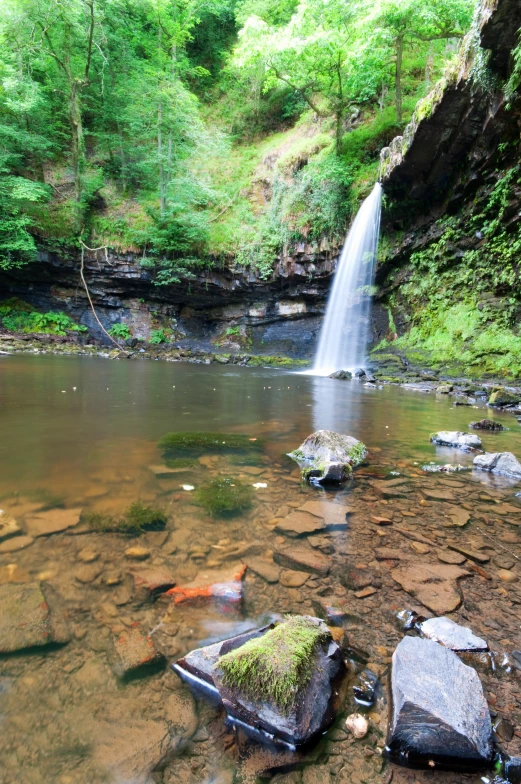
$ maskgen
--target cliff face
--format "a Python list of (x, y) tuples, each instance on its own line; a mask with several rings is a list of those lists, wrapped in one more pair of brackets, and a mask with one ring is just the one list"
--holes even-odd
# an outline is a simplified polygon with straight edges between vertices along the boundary
[(406, 361), (442, 371), (476, 374), (521, 375), (521, 223), (521, 174), (519, 168), (520, 149), (521, 105), (517, 95), (506, 97), (505, 87), (513, 66), (512, 51), (518, 42), (521, 25), (521, 4), (516, 0), (484, 0), (473, 28), (462, 45), (457, 65), (418, 107), (403, 136), (397, 138), (382, 153), (382, 176), (387, 205), (382, 222), (381, 258), (377, 273), (377, 302), (387, 308), (390, 315), (388, 341), (382, 350), (402, 354)]
[[(320, 246), (298, 245), (292, 254), (279, 258), (273, 277), (268, 281), (262, 280), (249, 269), (207, 269), (189, 281), (167, 286), (156, 286), (149, 271), (140, 266), (140, 258), (130, 254), (120, 256), (102, 251), (85, 253), (85, 278), (98, 315), (106, 328), (123, 321), (129, 325), (133, 335), (147, 339), (154, 328), (165, 327), (172, 329), (177, 343), (213, 350), (220, 346), (223, 351), (246, 349), (252, 353), (279, 354), (303, 358), (312, 357), (331, 278), (338, 258), (339, 249), (324, 242)], [(41, 251), (38, 262), (25, 269), (0, 275), (0, 290), (3, 296), (17, 296), (44, 310), (63, 310), (88, 328), (90, 334), (102, 341), (106, 340), (91, 311), (80, 276), (81, 257)]]

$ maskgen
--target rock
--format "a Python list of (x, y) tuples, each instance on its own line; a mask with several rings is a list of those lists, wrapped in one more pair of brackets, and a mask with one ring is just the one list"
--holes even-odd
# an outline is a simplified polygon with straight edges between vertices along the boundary
[(94, 564), (87, 564), (83, 566), (76, 569), (74, 576), (77, 581), (83, 584), (89, 584), (95, 581), (99, 576), (103, 570), (102, 566)]
[(0, 542), (7, 539), (14, 537), (20, 534), (21, 530), (18, 524), (14, 518), (9, 516), (4, 512), (0, 509)]
[(450, 769), (483, 769), (490, 765), (493, 754), (491, 719), (479, 677), (474, 669), (465, 665), (455, 653), (432, 641), (406, 636), (399, 644), (393, 654), (391, 688), (393, 705), (388, 747), (391, 758), (400, 764), (444, 767)]
[(503, 569), (499, 569), (497, 574), (500, 579), (504, 582), (509, 583), (513, 583), (518, 582), (519, 578), (513, 572)]
[(383, 560), (407, 560), (409, 554), (398, 549), (387, 547), (375, 547), (374, 550), (375, 558), (380, 561)]
[(357, 739), (361, 739), (365, 737), (369, 729), (369, 724), (366, 718), (360, 714), (354, 713), (347, 717), (345, 725), (349, 732)]
[(193, 470), (191, 466), (180, 467), (174, 468), (170, 468), (165, 465), (150, 465), (149, 469), (154, 476), (158, 479), (162, 479), (175, 478), (178, 474), (185, 473), (189, 472)]
[(436, 393), (441, 394), (450, 394), (453, 390), (453, 386), (449, 384), (441, 384), (443, 385), (439, 385), (436, 389)]
[(450, 502), (455, 502), (457, 499), (452, 491), (443, 487), (422, 487), (421, 491), (423, 495), (426, 499), (433, 500), (445, 501)]
[(374, 673), (367, 669), (359, 673), (357, 677), (356, 682), (353, 686), (353, 691), (355, 700), (357, 703), (367, 707), (371, 706), (375, 700), (375, 695), (378, 683), (378, 678)]
[(245, 562), (248, 568), (249, 569), (269, 583), (275, 583), (279, 581), (280, 575), (280, 569), (273, 562), (257, 557), (246, 557)]
[(114, 669), (119, 678), (126, 678), (140, 673), (148, 668), (155, 668), (164, 663), (164, 656), (155, 649), (152, 637), (142, 633), (137, 627), (131, 627), (114, 639), (115, 660)]
[(448, 446), (458, 448), (466, 451), (481, 448), (481, 440), (477, 435), (460, 431), (441, 431), (430, 436), (430, 441), (437, 445)]
[(468, 426), (473, 429), (477, 429), (495, 431), (502, 431), (505, 429), (502, 424), (496, 421), (488, 419), (482, 419), (482, 420), (471, 422)]
[(101, 774), (96, 778), (101, 781), (128, 782), (135, 784), (150, 784), (154, 770), (164, 765), (175, 748), (175, 741), (171, 737), (167, 722), (139, 718), (138, 708), (127, 715), (129, 708), (126, 703), (122, 702), (117, 720), (107, 721), (104, 717), (96, 716), (86, 724), (90, 732), (89, 737), (92, 747), (92, 758)]
[(168, 567), (151, 567), (146, 569), (132, 570), (131, 572), (136, 590), (138, 600), (145, 601), (157, 598), (161, 594), (175, 586), (176, 581)]
[(341, 380), (349, 380), (353, 377), (352, 376), (351, 372), (346, 370), (339, 370), (330, 375), (329, 378)]
[(366, 371), (362, 368), (357, 368), (353, 370), (353, 377), (357, 378), (361, 378), (365, 376), (366, 376)]
[(28, 535), (35, 537), (52, 535), (76, 526), (79, 522), (82, 508), (74, 508), (72, 509), (55, 509), (47, 510), (26, 518), (26, 527)]
[(47, 595), (51, 598), (50, 589), (44, 589), (38, 581), (24, 584), (9, 584), (0, 586), (0, 653), (10, 653), (34, 647), (42, 647), (55, 643), (65, 643), (69, 641), (70, 635), (64, 618), (58, 609), (51, 608), (47, 600)]
[(521, 401), (521, 393), (510, 391), (504, 388), (500, 388), (492, 392), (487, 402), (487, 405), (492, 406), (496, 406), (515, 405)]
[(342, 435), (330, 430), (319, 430), (311, 435), (295, 450), (288, 455), (300, 465), (303, 477), (314, 483), (341, 483), (351, 475), (353, 466), (360, 465), (367, 453), (365, 446), (359, 441), (353, 437)]
[(25, 548), (31, 545), (34, 541), (33, 537), (29, 536), (16, 536), (16, 537), (8, 539), (0, 543), (0, 553), (5, 553), (14, 552)]
[(342, 585), (351, 590), (360, 590), (372, 584), (375, 578), (375, 572), (371, 569), (363, 569), (352, 566), (347, 566), (339, 575), (339, 579)]
[(144, 547), (140, 546), (135, 546), (129, 548), (125, 550), (125, 555), (128, 559), (140, 561), (145, 560), (150, 557), (150, 550)]
[(422, 543), (413, 541), (410, 546), (412, 550), (418, 554), (423, 555), (428, 554), (430, 551), (430, 547)]
[(413, 563), (407, 563), (399, 566), (391, 572), (393, 579), (401, 585), (404, 590), (414, 596), (426, 607), (437, 614), (442, 614), (455, 610), (461, 603), (461, 596), (457, 588), (457, 579), (466, 576), (470, 573), (454, 565), (443, 564)]
[(514, 733), (514, 727), (511, 722), (507, 719), (503, 717), (495, 724), (494, 729), (495, 732), (500, 739), (508, 743), (513, 739)]
[(461, 507), (453, 506), (444, 508), (449, 517), (451, 521), (451, 525), (455, 527), (461, 527), (465, 526), (468, 522), (471, 516), (470, 512), (466, 510)]
[(194, 580), (184, 585), (174, 587), (167, 591), (165, 595), (173, 597), (175, 604), (179, 604), (187, 601), (192, 602), (212, 600), (229, 603), (239, 603), (242, 599), (242, 579), (246, 570), (246, 565), (242, 563), (234, 563), (222, 569), (209, 569), (199, 572)]
[(479, 563), (488, 563), (490, 559), (489, 556), (469, 548), (454, 544), (449, 544), (448, 547), (452, 550), (461, 554), (466, 558)]
[(353, 611), (352, 607), (348, 600), (342, 598), (337, 596), (320, 598), (313, 601), (313, 607), (318, 616), (327, 621), (330, 625), (335, 626), (344, 624), (345, 622), (358, 623), (362, 624), (363, 622), (361, 617)]
[(328, 501), (314, 500), (306, 503), (298, 508), (298, 511), (311, 514), (324, 520), (325, 526), (329, 529), (336, 529), (340, 530), (347, 527), (347, 517), (352, 511), (350, 507)]
[(489, 649), (486, 641), (478, 637), (468, 628), (458, 624), (446, 617), (430, 618), (418, 625), (423, 636), (448, 648), (455, 651), (485, 651)]
[(438, 559), (444, 563), (449, 564), (458, 565), (463, 563), (466, 559), (464, 555), (460, 553), (455, 552), (448, 550), (437, 550), (436, 553)]
[(280, 577), (280, 584), (286, 587), (297, 588), (302, 586), (309, 578), (309, 574), (300, 571), (286, 570), (282, 570)]
[(292, 537), (304, 536), (322, 531), (326, 528), (325, 521), (321, 518), (307, 512), (298, 510), (291, 513), (276, 525), (274, 530), (279, 533)]
[(273, 557), (275, 562), (281, 566), (294, 570), (307, 572), (324, 577), (328, 574), (330, 567), (330, 562), (328, 558), (315, 550), (308, 547), (296, 545), (288, 549), (280, 549), (275, 552)]
[(496, 453), (486, 453), (475, 457), (473, 461), (473, 466), (478, 469), (504, 475), (511, 476), (517, 478), (521, 478), (521, 464), (511, 452), (500, 452)]
[(93, 563), (99, 559), (99, 553), (88, 548), (84, 548), (79, 552), (77, 556), (78, 560), (84, 563)]
[[(231, 720), (239, 721), (255, 737), (266, 740), (276, 738), (297, 747), (305, 744), (329, 727), (340, 705), (339, 686), (345, 675), (346, 670), (340, 648), (333, 640), (327, 627), (321, 620), (307, 616), (294, 616), (276, 626), (272, 625), (211, 646), (193, 651), (172, 666), (183, 679), (204, 687), (207, 692), (220, 697)], [(293, 649), (301, 644), (299, 640), (308, 639), (310, 634), (315, 635), (316, 642), (312, 642), (304, 655), (308, 657), (305, 668), (293, 669), (297, 666)], [(280, 673), (280, 679), (275, 680), (281, 687), (283, 678), (293, 686), (281, 691), (273, 690), (274, 673)], [(245, 668), (250, 673), (246, 681), (233, 675)], [(306, 629), (304, 638), (299, 630)], [(251, 667), (250, 661), (255, 661), (255, 668)], [(262, 646), (256, 644), (262, 637)]]
[(355, 597), (359, 599), (367, 598), (373, 595), (377, 592), (377, 589), (373, 586), (369, 586), (365, 588), (355, 592)]

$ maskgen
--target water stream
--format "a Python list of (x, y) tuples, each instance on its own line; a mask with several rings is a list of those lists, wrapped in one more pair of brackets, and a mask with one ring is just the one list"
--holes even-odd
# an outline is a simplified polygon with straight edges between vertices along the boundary
[(313, 369), (315, 375), (328, 375), (338, 370), (350, 370), (365, 364), (370, 325), (371, 290), (373, 284), (375, 263), (379, 234), (382, 192), (381, 184), (376, 183), (371, 193), (364, 201), (347, 235), (334, 278), (321, 331)]

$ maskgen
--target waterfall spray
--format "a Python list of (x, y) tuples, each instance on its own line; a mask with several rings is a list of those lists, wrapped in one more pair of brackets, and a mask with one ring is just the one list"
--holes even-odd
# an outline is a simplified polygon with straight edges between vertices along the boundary
[(372, 192), (364, 201), (349, 231), (344, 244), (329, 297), (314, 362), (313, 373), (317, 375), (327, 375), (341, 369), (352, 369), (365, 364), (370, 328), (370, 313), (372, 289), (380, 223), (382, 190), (381, 185), (376, 183)]

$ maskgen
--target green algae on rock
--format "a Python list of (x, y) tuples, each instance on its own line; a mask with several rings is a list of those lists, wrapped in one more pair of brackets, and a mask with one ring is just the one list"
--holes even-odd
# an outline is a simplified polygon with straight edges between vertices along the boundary
[(227, 434), (203, 432), (172, 432), (165, 435), (158, 441), (158, 446), (163, 452), (165, 458), (170, 459), (183, 454), (199, 455), (209, 452), (235, 452), (243, 450), (252, 451), (261, 449), (262, 445), (259, 440), (243, 434)]
[(299, 464), (303, 478), (313, 483), (340, 483), (346, 480), (352, 473), (352, 468), (361, 464), (367, 455), (367, 449), (362, 442), (350, 436), (346, 436), (329, 430), (320, 430), (307, 437), (299, 448), (287, 454)]
[(138, 534), (147, 531), (161, 530), (165, 527), (167, 520), (166, 512), (158, 507), (147, 506), (139, 501), (135, 501), (120, 515), (107, 515), (97, 512), (88, 513), (81, 518), (89, 524), (92, 529), (102, 532), (109, 532), (133, 534)]
[(253, 488), (232, 477), (223, 477), (209, 482), (203, 485), (195, 492), (193, 497), (196, 503), (206, 509), (212, 516), (223, 517), (235, 515), (248, 508), (252, 505), (254, 494)]
[(216, 666), (223, 672), (223, 684), (228, 687), (240, 689), (244, 694), (255, 700), (263, 700), (271, 702), (284, 712), (289, 710), (295, 702), (298, 694), (304, 690), (311, 678), (315, 661), (315, 654), (318, 643), (325, 641), (329, 633), (325, 627), (312, 618), (303, 616), (292, 616), (262, 636), (250, 640), (240, 647), (220, 657)]

